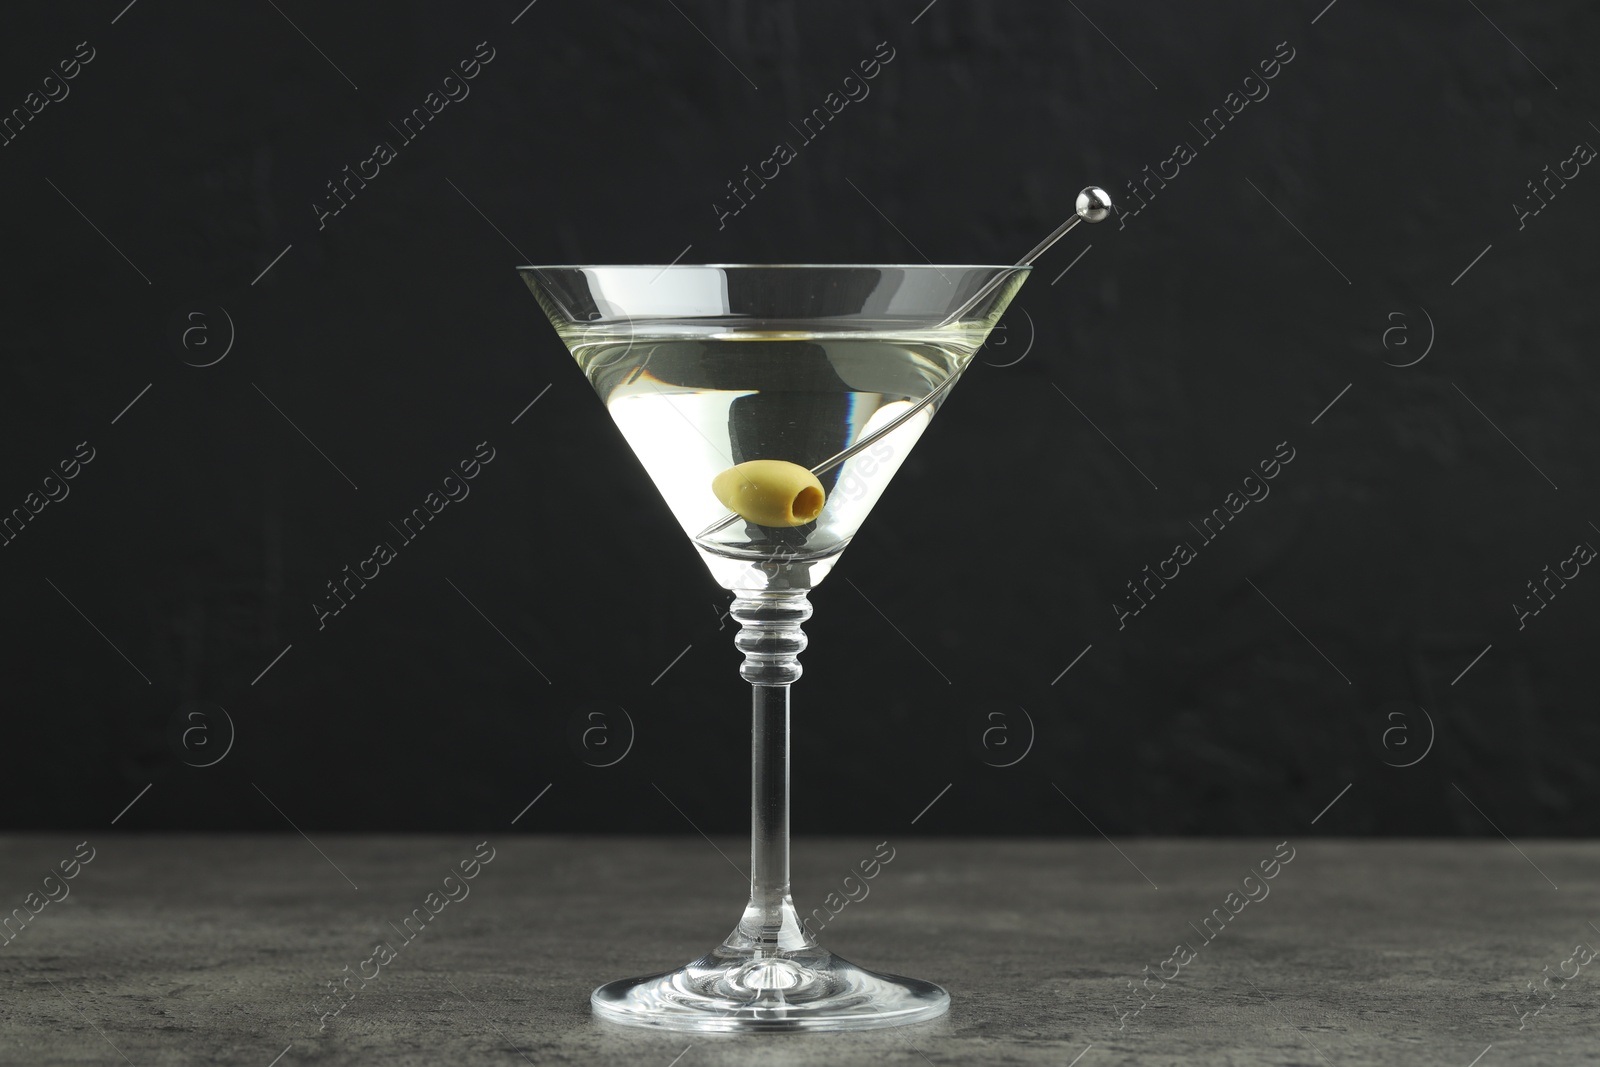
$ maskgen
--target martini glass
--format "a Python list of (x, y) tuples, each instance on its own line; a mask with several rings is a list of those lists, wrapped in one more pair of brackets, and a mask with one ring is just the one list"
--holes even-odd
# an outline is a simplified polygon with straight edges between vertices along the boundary
[[(742, 677), (753, 686), (750, 898), (734, 930), (714, 950), (677, 970), (603, 984), (590, 997), (595, 1014), (618, 1023), (699, 1032), (842, 1030), (884, 1027), (934, 1019), (949, 1008), (947, 991), (931, 982), (871, 972), (821, 948), (791, 898), (789, 854), (789, 686), (800, 678), (810, 591), (827, 576), (1023, 282), (1032, 259), (1077, 222), (1074, 218), (1018, 265), (722, 265), (522, 267), (520, 273), (719, 585), (732, 592)], [(1098, 222), (1107, 210), (1080, 195), (1079, 216)]]

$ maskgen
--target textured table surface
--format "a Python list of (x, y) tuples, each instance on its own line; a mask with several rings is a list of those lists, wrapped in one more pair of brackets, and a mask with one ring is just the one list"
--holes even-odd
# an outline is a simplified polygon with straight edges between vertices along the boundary
[[(862, 899), (845, 906), (823, 930), (823, 943), (864, 966), (940, 981), (953, 995), (950, 1015), (933, 1023), (856, 1035), (691, 1036), (614, 1027), (591, 1018), (586, 996), (599, 981), (676, 966), (712, 947), (735, 921), (742, 902), (743, 841), (499, 836), (471, 882), (446, 881), (450, 868), (474, 855), (477, 838), (294, 836), (100, 836), (69, 883), (45, 877), (74, 854), (77, 835), (0, 838), (3, 908), (40, 909), (1, 951), (0, 1062), (7, 1064), (566, 1064), (1036, 1064), (1421, 1064), (1594, 1063), (1600, 1030), (1600, 965), (1583, 970), (1575, 944), (1600, 945), (1600, 846), (1579, 842), (1410, 842), (1355, 842), (1336, 839), (1169, 841), (1069, 842), (902, 839)], [(875, 846), (874, 840), (801, 840), (794, 848), (797, 905), (816, 907)], [(408, 944), (396, 934), (406, 915), (447, 890), (453, 897)], [(334, 1015), (326, 983), (358, 971), (377, 974)], [(1128, 986), (1148, 968), (1174, 977), (1136, 999)], [(1244, 879), (1259, 862), (1294, 851), (1271, 881)], [(386, 966), (368, 963), (379, 940), (397, 947)], [(1188, 963), (1167, 962), (1184, 942)]]

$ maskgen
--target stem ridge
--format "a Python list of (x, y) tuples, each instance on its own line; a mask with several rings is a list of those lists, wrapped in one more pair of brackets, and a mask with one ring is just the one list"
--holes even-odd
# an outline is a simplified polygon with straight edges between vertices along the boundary
[(749, 596), (735, 595), (731, 615), (742, 626), (735, 638), (735, 645), (745, 656), (740, 675), (753, 686), (786, 686), (798, 680), (804, 672), (797, 656), (807, 647), (808, 640), (801, 628), (813, 612), (804, 590), (772, 590)]

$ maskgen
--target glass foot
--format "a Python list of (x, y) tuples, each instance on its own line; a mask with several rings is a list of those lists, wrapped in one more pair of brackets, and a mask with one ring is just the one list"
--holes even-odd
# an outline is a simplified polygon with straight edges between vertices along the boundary
[(950, 999), (944, 989), (934, 983), (864, 970), (817, 946), (773, 955), (730, 955), (722, 949), (673, 972), (607, 983), (595, 990), (590, 999), (596, 1016), (621, 1024), (700, 1032), (833, 1031), (888, 1027), (934, 1019), (947, 1011)]

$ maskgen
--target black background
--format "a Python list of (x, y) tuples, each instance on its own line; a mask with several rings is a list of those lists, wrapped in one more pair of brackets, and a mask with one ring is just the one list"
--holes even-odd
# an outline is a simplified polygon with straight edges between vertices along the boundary
[[(1135, 218), (1080, 229), (1051, 252), (815, 602), (795, 714), (796, 831), (1009, 834), (1269, 833), (1331, 807), (1317, 829), (1353, 833), (1588, 834), (1600, 818), (1594, 654), (1600, 579), (1584, 572), (1520, 632), (1511, 603), (1595, 528), (1595, 177), (1586, 169), (1520, 230), (1513, 204), (1580, 142), (1600, 144), (1591, 68), (1600, 22), (1583, 2), (984, 4), (569, 3), (181, 4), (96, 0), (30, 23), (8, 13), (0, 107), (12, 109), (85, 39), (96, 57), (0, 154), (5, 261), (0, 508), (10, 511), (85, 439), (97, 458), (0, 553), (6, 609), (2, 815), (7, 828), (256, 829), (437, 830), (736, 832), (747, 824), (747, 697), (717, 591), (511, 268), (519, 262), (1011, 262), (1069, 214), (1079, 186), (1100, 183), (1129, 205), (1126, 183), (1188, 141), (1199, 153)], [(399, 559), (319, 632), (311, 603), (485, 439), (497, 458)], [(1297, 458), (1148, 608), (1119, 631), (1111, 604), (1285, 440)], [(495, 58), (412, 144), (389, 130), (484, 41)], [(810, 145), (790, 129), (883, 42), (895, 57)], [(312, 204), (380, 139), (398, 144), (397, 159), (320, 231)], [(1283, 43), (1295, 57), (1211, 144), (1192, 129)], [(711, 205), (782, 140), (800, 155), (725, 228)], [(621, 706), (637, 729), (625, 759), (626, 726), (612, 709), (607, 747), (576, 743), (587, 712)]]

